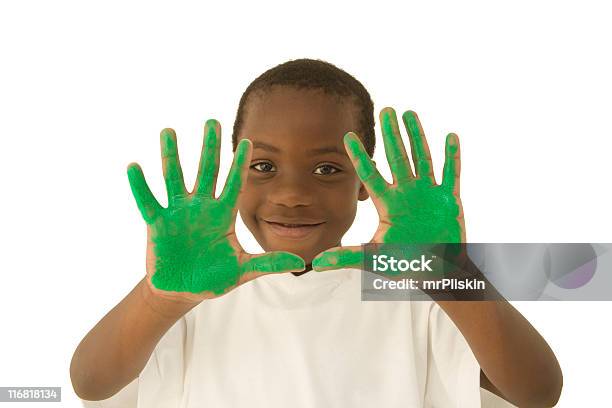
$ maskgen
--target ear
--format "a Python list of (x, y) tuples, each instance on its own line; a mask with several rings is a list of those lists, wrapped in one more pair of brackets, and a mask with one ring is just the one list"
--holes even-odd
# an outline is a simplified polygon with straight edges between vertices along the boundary
[[(364, 201), (368, 199), (369, 197), (369, 195), (363, 183), (360, 183), (358, 198), (359, 201)], [(374, 165), (376, 165), (376, 162), (373, 160)]]
[(363, 183), (360, 183), (358, 198), (359, 201), (364, 201), (368, 199), (369, 197), (369, 195)]

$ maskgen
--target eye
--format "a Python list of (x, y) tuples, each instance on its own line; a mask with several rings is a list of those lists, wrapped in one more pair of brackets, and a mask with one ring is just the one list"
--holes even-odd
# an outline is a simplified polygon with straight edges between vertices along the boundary
[[(271, 168), (275, 167), (271, 164), (267, 162), (261, 162), (259, 163), (253, 164), (253, 165), (249, 167), (252, 168), (261, 173), (267, 173), (272, 172), (270, 168)], [(263, 169), (259, 168), (256, 167), (259, 166), (263, 167)]]
[[(315, 174), (324, 175), (329, 175), (337, 173), (341, 171), (337, 168), (333, 166), (327, 164), (325, 165), (319, 166), (315, 171)], [(319, 169), (325, 169), (321, 172), (323, 173), (317, 173), (316, 170), (318, 170)]]

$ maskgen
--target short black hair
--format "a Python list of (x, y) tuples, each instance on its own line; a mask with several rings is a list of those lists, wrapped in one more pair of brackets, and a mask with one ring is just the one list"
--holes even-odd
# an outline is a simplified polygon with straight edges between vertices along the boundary
[(274, 86), (280, 85), (301, 89), (321, 90), (328, 94), (337, 96), (341, 98), (349, 98), (358, 110), (359, 116), (359, 128), (355, 130), (361, 140), (369, 156), (373, 157), (375, 145), (375, 128), (373, 103), (367, 90), (358, 80), (343, 70), (330, 63), (321, 60), (307, 59), (289, 60), (266, 71), (254, 80), (245, 90), (240, 100), (233, 129), (232, 140), (232, 147), (235, 152), (237, 145), (237, 138), (243, 124), (245, 109), (249, 96), (254, 93), (268, 91)]

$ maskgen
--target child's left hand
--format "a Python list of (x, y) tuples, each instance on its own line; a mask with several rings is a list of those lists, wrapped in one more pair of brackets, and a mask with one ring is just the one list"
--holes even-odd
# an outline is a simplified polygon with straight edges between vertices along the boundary
[[(445, 160), (442, 183), (437, 185), (434, 177), (431, 157), (426, 139), (416, 113), (409, 110), (403, 114), (403, 121), (408, 131), (416, 174), (413, 174), (401, 136), (395, 112), (392, 108), (385, 108), (380, 112), (380, 117), (386, 155), (393, 177), (393, 184), (388, 184), (369, 157), (357, 136), (351, 132), (345, 135), (344, 140), (345, 147), (360, 179), (364, 184), (377, 209), (380, 219), (378, 229), (369, 243), (415, 244), (446, 243), (465, 243), (465, 230), (462, 205), (459, 194), (460, 152), (458, 136), (452, 132), (446, 137)], [(313, 269), (317, 271), (345, 268), (361, 268), (363, 260), (362, 246), (332, 248), (319, 254), (312, 262)]]

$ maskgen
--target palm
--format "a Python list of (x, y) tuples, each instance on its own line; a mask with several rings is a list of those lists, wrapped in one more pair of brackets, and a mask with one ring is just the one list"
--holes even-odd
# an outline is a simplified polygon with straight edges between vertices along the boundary
[[(394, 111), (388, 107), (381, 112), (381, 121), (386, 154), (393, 175), (394, 183), (389, 185), (380, 174), (366, 152), (356, 135), (350, 133), (345, 136), (345, 145), (358, 175), (368, 191), (377, 209), (379, 216), (379, 226), (370, 243), (397, 244), (457, 243), (465, 241), (465, 232), (462, 207), (459, 195), (459, 175), (460, 167), (458, 138), (453, 134), (447, 135), (446, 158), (443, 183), (438, 186), (435, 182), (429, 149), (416, 114), (410, 111), (404, 113), (404, 121), (409, 132), (416, 175), (412, 173), (406, 152), (402, 141)], [(318, 255), (312, 263), (315, 270), (325, 270), (345, 267), (360, 268), (364, 259), (361, 247), (339, 247), (333, 248)]]
[(285, 252), (273, 252), (260, 255), (247, 254), (239, 244), (235, 234), (236, 203), (241, 189), (245, 182), (251, 153), (249, 141), (243, 140), (238, 145), (232, 166), (222, 193), (218, 199), (214, 197), (219, 161), (220, 140), (219, 135), (219, 124), (215, 121), (208, 121), (205, 132), (206, 136), (195, 187), (191, 194), (186, 191), (178, 156), (176, 136), (172, 130), (166, 129), (161, 135), (162, 160), (168, 196), (168, 208), (161, 207), (148, 188), (141, 169), (136, 163), (128, 167), (128, 175), (134, 196), (148, 228), (147, 267), (147, 276), (154, 289), (166, 292), (176, 292), (181, 296), (190, 299), (199, 299), (220, 296), (238, 285), (264, 274), (304, 270), (304, 261), (296, 255)]
[[(187, 196), (176, 203), (174, 208), (166, 210), (155, 222), (151, 228), (151, 241), (156, 246), (154, 268), (151, 272), (153, 285), (166, 290), (180, 292), (188, 291), (197, 293), (206, 290), (218, 293), (237, 284), (240, 276), (241, 266), (236, 253), (239, 245), (233, 245), (224, 233), (230, 227), (220, 220), (231, 218), (231, 208), (224, 208), (215, 200), (207, 197)], [(230, 214), (220, 217), (214, 217), (211, 215), (229, 211)]]
[(458, 217), (458, 207), (455, 197), (439, 186), (434, 186), (417, 181), (409, 181), (389, 191), (380, 198), (385, 204), (388, 211), (379, 212), (380, 222), (379, 227), (374, 236), (373, 242), (396, 243), (425, 243), (448, 242), (460, 242), (461, 236), (456, 234), (460, 227)]

